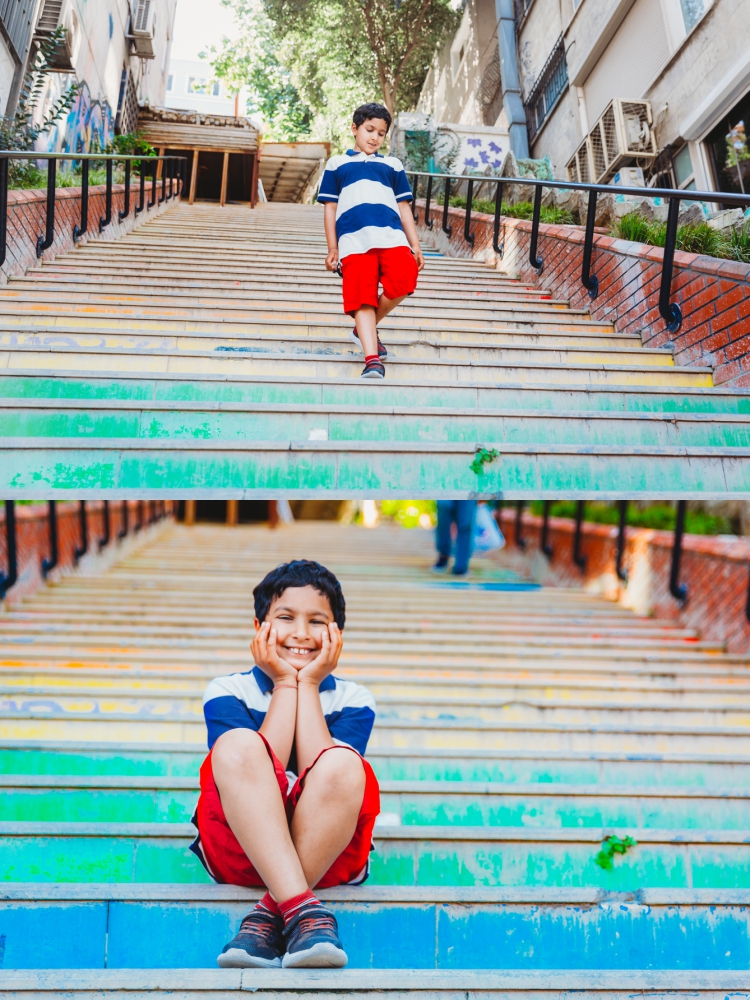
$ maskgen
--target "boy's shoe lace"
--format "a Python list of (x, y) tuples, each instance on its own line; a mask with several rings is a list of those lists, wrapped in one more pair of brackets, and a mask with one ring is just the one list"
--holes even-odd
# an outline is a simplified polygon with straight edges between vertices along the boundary
[[(377, 339), (377, 353), (381, 360), (387, 359), (388, 355), (387, 349), (382, 343), (378, 334)], [(350, 339), (359, 346), (361, 346), (361, 342), (355, 326), (350, 333)]]
[(381, 361), (377, 360), (369, 360), (365, 365), (360, 377), (362, 378), (375, 379), (383, 379), (385, 376), (385, 368)]
[(217, 959), (217, 964), (223, 968), (280, 968), (284, 952), (283, 919), (262, 908), (255, 907), (243, 920), (235, 938), (226, 945)]
[(340, 968), (347, 964), (348, 959), (339, 939), (336, 919), (332, 912), (318, 903), (302, 906), (284, 929), (286, 948), (282, 963), (284, 968)]

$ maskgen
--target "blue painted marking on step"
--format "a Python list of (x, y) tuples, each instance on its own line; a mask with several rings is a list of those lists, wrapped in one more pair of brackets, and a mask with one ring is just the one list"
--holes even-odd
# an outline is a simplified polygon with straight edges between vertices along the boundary
[(5, 938), (5, 953), (3, 967), (7, 969), (54, 968), (104, 968), (107, 922), (107, 902), (62, 902), (58, 903), (4, 902), (0, 906), (0, 937)]

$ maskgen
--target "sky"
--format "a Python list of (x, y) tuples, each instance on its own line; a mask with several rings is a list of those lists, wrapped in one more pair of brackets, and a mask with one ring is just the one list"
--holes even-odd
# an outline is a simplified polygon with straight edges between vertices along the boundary
[(223, 36), (232, 36), (232, 18), (231, 11), (221, 5), (220, 0), (178, 0), (175, 22), (174, 37), (172, 45), (172, 58), (189, 60), (196, 59), (201, 51), (208, 52), (212, 46), (218, 46)]

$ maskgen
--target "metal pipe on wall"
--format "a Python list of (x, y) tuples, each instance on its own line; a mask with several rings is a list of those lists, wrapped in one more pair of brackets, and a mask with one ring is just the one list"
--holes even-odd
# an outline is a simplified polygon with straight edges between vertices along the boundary
[(513, 0), (495, 0), (503, 106), (508, 120), (511, 149), (517, 158), (529, 158), (529, 149), (526, 113), (522, 100), (518, 66), (515, 17)]

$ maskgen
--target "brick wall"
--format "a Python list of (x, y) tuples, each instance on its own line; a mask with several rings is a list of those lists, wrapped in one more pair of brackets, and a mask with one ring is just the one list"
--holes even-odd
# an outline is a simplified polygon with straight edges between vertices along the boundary
[(716, 384), (729, 383), (734, 387), (750, 387), (750, 265), (676, 251), (671, 300), (679, 304), (683, 314), (683, 324), (675, 334), (670, 334), (658, 311), (662, 249), (616, 239), (598, 232), (595, 236), (591, 271), (599, 280), (599, 296), (592, 301), (580, 281), (584, 236), (583, 227), (540, 225), (538, 251), (545, 263), (540, 277), (528, 262), (531, 222), (505, 218), (500, 239), (506, 251), (499, 262), (492, 248), (492, 216), (472, 213), (473, 250), (463, 238), (465, 213), (461, 208), (448, 211), (453, 232), (449, 240), (440, 229), (442, 213), (432, 209), (433, 232), (420, 224), (420, 236), (450, 255), (487, 259), (503, 270), (548, 290), (557, 298), (568, 299), (572, 307), (590, 310), (593, 319), (613, 322), (617, 331), (639, 334), (645, 347), (661, 347), (672, 344), (677, 365), (712, 366)]
[[(38, 237), (44, 234), (46, 226), (46, 190), (13, 190), (8, 193), (7, 253), (5, 262), (0, 271), (0, 284), (4, 284), (10, 275), (21, 275), (38, 262), (36, 247)], [(134, 211), (139, 195), (139, 181), (137, 178), (131, 191), (130, 215), (124, 220), (119, 222), (119, 211), (124, 210), (124, 185), (114, 185), (112, 223), (100, 234), (98, 221), (105, 215), (106, 185), (89, 187), (89, 215), (87, 235), (79, 242), (83, 243), (91, 239), (115, 239), (176, 204), (175, 200), (159, 205), (136, 216)], [(56, 193), (55, 243), (43, 254), (43, 260), (52, 260), (58, 254), (74, 248), (72, 232), (75, 225), (80, 224), (81, 204), (81, 188), (60, 188)], [(146, 184), (148, 202), (150, 183)], [(162, 188), (159, 184), (157, 199)]]
[[(50, 557), (48, 504), (23, 505), (15, 503), (18, 580), (6, 596), (10, 601), (30, 595), (43, 581), (42, 560)], [(57, 505), (58, 549), (58, 565), (49, 578), (55, 579), (76, 567), (75, 549), (81, 545), (81, 535), (79, 515), (79, 503), (75, 501), (59, 501)], [(104, 502), (93, 500), (86, 503), (88, 535), (88, 553), (85, 557), (89, 564), (100, 555), (99, 541), (105, 533)], [(105, 558), (116, 553), (120, 544), (116, 536), (122, 528), (122, 501), (112, 501), (110, 505), (110, 544), (100, 553)], [(7, 573), (7, 536), (5, 526), (5, 503), (0, 505), (0, 572)], [(128, 500), (128, 524), (130, 541), (135, 537), (134, 526), (138, 518), (138, 500)], [(150, 515), (149, 503), (143, 502), (144, 525)], [(145, 538), (145, 529), (139, 535)]]
[(581, 551), (587, 561), (583, 573), (573, 561), (574, 520), (561, 518), (549, 518), (549, 543), (554, 551), (550, 560), (540, 550), (542, 519), (525, 511), (522, 520), (522, 534), (528, 542), (524, 551), (515, 546), (515, 510), (507, 508), (501, 511), (500, 522), (508, 544), (496, 557), (498, 562), (548, 586), (582, 588), (620, 603), (640, 613), (671, 620), (699, 631), (702, 638), (725, 645), (730, 652), (750, 653), (750, 626), (745, 613), (750, 577), (750, 538), (684, 535), (680, 581), (688, 586), (688, 599), (683, 608), (671, 595), (669, 589), (673, 541), (673, 532), (627, 528), (624, 564), (629, 580), (625, 586), (615, 574), (618, 527), (583, 522)]

